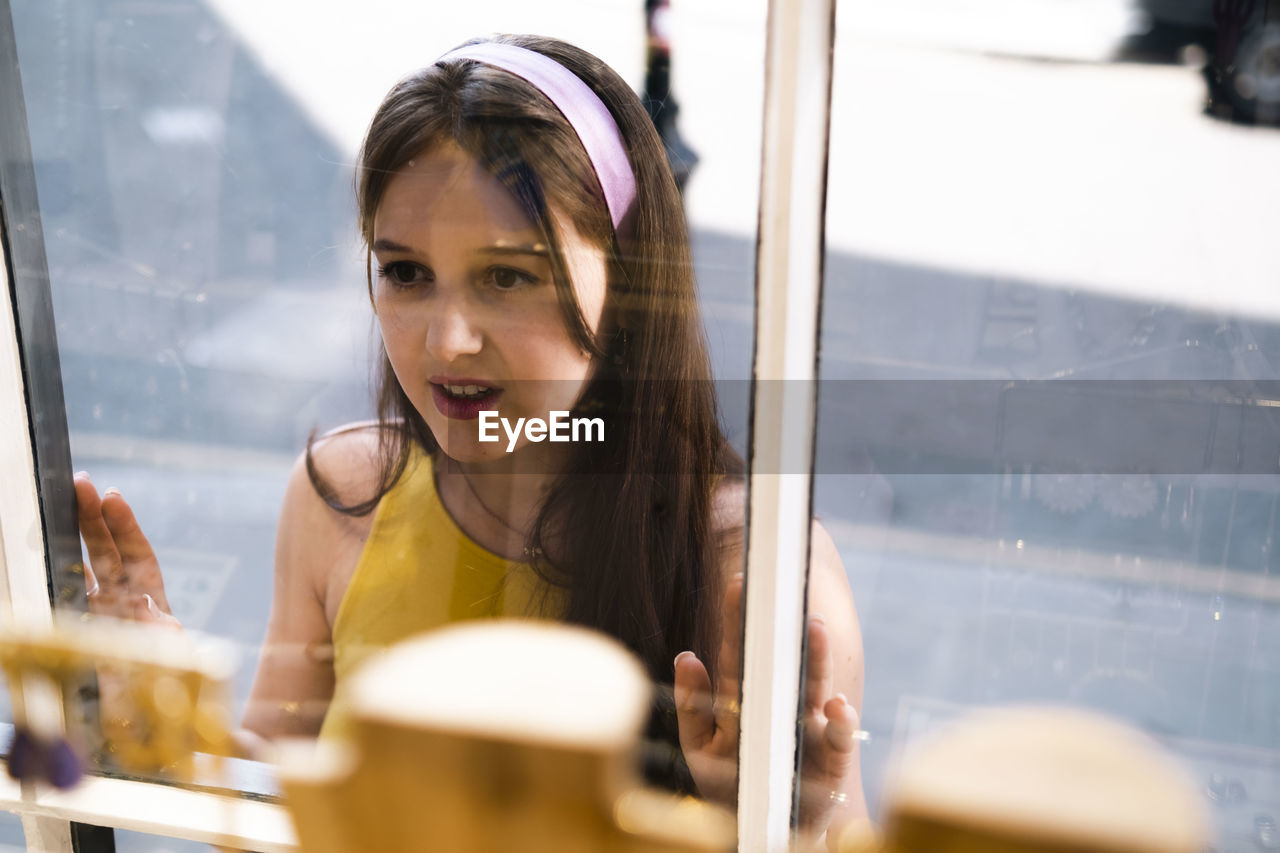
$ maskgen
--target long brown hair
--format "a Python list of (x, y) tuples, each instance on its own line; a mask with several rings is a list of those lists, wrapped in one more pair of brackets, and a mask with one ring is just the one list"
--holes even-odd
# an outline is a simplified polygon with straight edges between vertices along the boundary
[[(550, 246), (558, 299), (570, 337), (595, 357), (596, 367), (578, 402), (580, 412), (609, 412), (609, 441), (571, 444), (572, 455), (540, 509), (527, 543), (530, 553), (552, 555), (534, 563), (545, 580), (568, 587), (566, 621), (599, 629), (620, 639), (642, 659), (655, 683), (670, 683), (674, 655), (688, 648), (709, 664), (714, 658), (718, 605), (713, 599), (722, 544), (713, 531), (712, 504), (715, 485), (726, 475), (741, 473), (742, 464), (722, 433), (694, 285), (690, 249), (681, 201), (660, 140), (638, 98), (618, 75), (593, 55), (555, 39), (506, 35), (498, 40), (551, 56), (590, 86), (612, 113), (629, 152), (637, 186), (637, 200), (616, 235), (591, 164), (571, 125), (542, 93), (518, 77), (469, 60), (441, 61), (404, 79), (391, 90), (375, 114), (361, 150), (356, 186), (360, 226), (367, 245), (372, 244), (374, 217), (387, 184), (398, 169), (433, 146), (450, 141), (478, 159), (519, 201)], [(308, 470), (316, 490), (334, 509), (351, 514), (368, 514), (403, 473), (414, 445), (435, 456), (440, 447), (399, 384), (383, 352), (377, 399), (381, 474), (376, 494), (359, 504), (342, 504), (316, 471), (308, 446)], [(550, 218), (553, 209), (588, 239), (607, 250), (609, 274), (605, 321), (593, 336), (574, 295)]]

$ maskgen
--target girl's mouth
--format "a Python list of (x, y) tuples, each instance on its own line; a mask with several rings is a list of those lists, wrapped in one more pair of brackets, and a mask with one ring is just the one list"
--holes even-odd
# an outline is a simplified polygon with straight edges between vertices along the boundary
[(476, 384), (445, 384), (432, 382), (431, 386), (433, 401), (439, 411), (448, 418), (460, 420), (472, 420), (477, 418), (480, 411), (494, 409), (496, 402), (502, 393), (501, 388)]

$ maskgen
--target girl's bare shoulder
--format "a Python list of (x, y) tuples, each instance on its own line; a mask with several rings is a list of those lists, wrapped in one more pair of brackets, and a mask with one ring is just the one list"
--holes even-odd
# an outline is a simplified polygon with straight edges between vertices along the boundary
[[(718, 485), (712, 500), (712, 528), (715, 534), (721, 537), (722, 549), (729, 553), (728, 560), (741, 561), (747, 521), (748, 491), (744, 477), (726, 477)], [(811, 523), (810, 558), (810, 571), (844, 579), (844, 570), (838, 551), (829, 534), (820, 522), (815, 517)]]
[[(379, 450), (383, 427), (375, 421), (361, 421), (339, 427), (315, 439), (310, 445), (311, 471), (307, 470), (307, 452), (301, 453), (295, 467), (295, 475), (301, 474), (314, 497), (323, 503), (324, 499), (318, 489), (322, 487), (328, 489), (331, 498), (342, 505), (351, 506), (370, 500), (376, 493), (379, 484), (380, 470)], [(345, 515), (329, 508), (341, 518), (371, 520), (372, 513), (360, 516)]]
[(277, 531), (277, 571), (304, 573), (322, 599), (335, 578), (349, 576), (372, 526), (374, 512), (356, 515), (340, 512), (326, 501), (319, 488), (326, 488), (331, 498), (342, 505), (351, 506), (371, 499), (377, 492), (380, 470), (378, 453), (380, 429), (375, 422), (361, 422), (338, 428), (316, 439), (310, 446), (310, 471), (307, 452), (300, 454), (291, 471)]
[(726, 476), (717, 484), (712, 496), (711, 517), (713, 531), (723, 536), (741, 535), (745, 527), (747, 516), (747, 489), (744, 476)]
[(711, 530), (719, 546), (720, 556), (718, 575), (715, 580), (716, 589), (723, 590), (726, 583), (733, 575), (744, 570), (745, 558), (744, 547), (747, 516), (747, 488), (743, 477), (727, 476), (718, 483), (712, 496), (711, 509)]

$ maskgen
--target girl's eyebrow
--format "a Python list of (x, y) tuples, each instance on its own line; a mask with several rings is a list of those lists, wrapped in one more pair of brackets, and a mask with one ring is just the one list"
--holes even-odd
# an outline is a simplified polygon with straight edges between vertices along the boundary
[(385, 238), (380, 238), (373, 243), (371, 248), (375, 252), (395, 252), (411, 254), (415, 254), (415, 251), (410, 247)]
[[(524, 255), (545, 258), (549, 258), (549, 252), (546, 246), (541, 243), (526, 245), (496, 245), (480, 249), (480, 253), (495, 255)], [(416, 250), (411, 247), (386, 238), (379, 238), (370, 246), (374, 252), (389, 252), (394, 253), (417, 254)]]
[(497, 255), (525, 255), (545, 258), (549, 258), (549, 252), (546, 246), (540, 242), (530, 245), (496, 245), (480, 250), (485, 253)]

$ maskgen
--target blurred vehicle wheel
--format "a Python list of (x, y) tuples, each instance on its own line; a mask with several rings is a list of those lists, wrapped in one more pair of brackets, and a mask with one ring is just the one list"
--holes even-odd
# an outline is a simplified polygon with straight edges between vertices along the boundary
[(1274, 21), (1248, 30), (1241, 41), (1233, 71), (1223, 82), (1223, 96), (1228, 100), (1239, 119), (1270, 125), (1280, 125), (1280, 22)]

